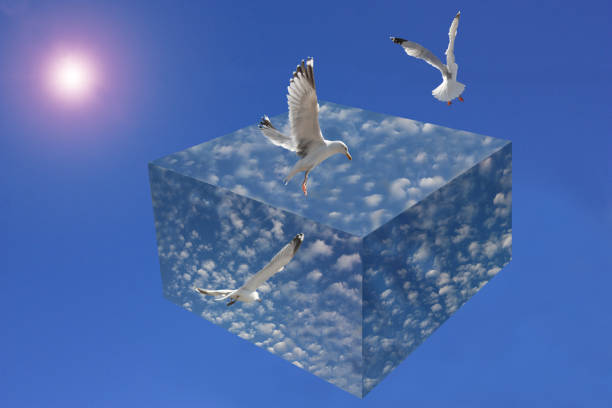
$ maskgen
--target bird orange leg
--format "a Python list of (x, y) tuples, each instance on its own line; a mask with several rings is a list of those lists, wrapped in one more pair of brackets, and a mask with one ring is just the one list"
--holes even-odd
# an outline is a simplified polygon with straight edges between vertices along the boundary
[(305, 175), (304, 180), (302, 184), (302, 189), (305, 196), (307, 195), (307, 189), (306, 185), (308, 177), (308, 172), (305, 172)]
[(458, 97), (459, 101), (464, 102), (464, 100), (461, 95)]
[(447, 105), (450, 106), (451, 105), (451, 101), (447, 101)]

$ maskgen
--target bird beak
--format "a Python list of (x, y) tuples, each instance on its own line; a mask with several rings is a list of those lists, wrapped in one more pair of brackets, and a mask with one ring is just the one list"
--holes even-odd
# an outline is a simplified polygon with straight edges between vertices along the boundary
[(346, 156), (349, 160), (352, 160), (352, 157), (347, 151)]

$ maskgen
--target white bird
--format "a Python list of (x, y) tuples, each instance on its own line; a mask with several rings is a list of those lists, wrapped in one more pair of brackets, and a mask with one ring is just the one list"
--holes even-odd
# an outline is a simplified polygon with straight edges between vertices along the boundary
[(407, 54), (425, 61), (442, 72), (443, 82), (431, 92), (437, 100), (446, 101), (448, 105), (451, 105), (451, 101), (457, 97), (462, 103), (464, 100), (461, 95), (465, 89), (465, 85), (456, 81), (458, 66), (455, 62), (454, 49), (454, 44), (460, 17), (459, 11), (452, 21), (449, 33), (449, 42), (448, 47), (445, 53), (447, 61), (446, 66), (430, 51), (417, 43), (394, 37), (389, 37), (393, 42), (402, 46)]
[(300, 233), (294, 237), (292, 241), (283, 247), (271, 260), (267, 265), (254, 275), (249, 278), (243, 286), (238, 289), (232, 290), (225, 289), (217, 290), (211, 290), (198, 288), (194, 288), (199, 294), (217, 296), (216, 300), (223, 300), (229, 298), (230, 300), (227, 306), (233, 305), (236, 301), (240, 301), (248, 303), (262, 300), (256, 290), (260, 286), (275, 274), (283, 270), (286, 265), (291, 261), (303, 241), (304, 234)]
[(284, 181), (286, 185), (298, 172), (305, 172), (302, 188), (304, 195), (308, 195), (306, 185), (309, 172), (320, 163), (334, 154), (339, 153), (345, 154), (348, 159), (353, 160), (345, 143), (341, 141), (330, 141), (324, 139), (320, 129), (318, 117), (319, 111), (315, 86), (313, 67), (313, 59), (309, 58), (305, 65), (303, 61), (296, 69), (288, 87), (288, 95), (290, 135), (286, 136), (277, 130), (272, 124), (267, 116), (262, 117), (259, 127), (264, 135), (274, 144), (296, 152), (300, 159), (294, 166)]

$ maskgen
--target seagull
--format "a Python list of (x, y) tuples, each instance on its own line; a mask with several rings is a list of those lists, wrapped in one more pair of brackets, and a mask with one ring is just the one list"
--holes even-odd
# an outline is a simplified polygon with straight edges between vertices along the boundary
[(267, 265), (254, 275), (249, 278), (243, 286), (235, 290), (210, 290), (198, 288), (193, 288), (199, 293), (205, 295), (216, 296), (216, 300), (223, 300), (229, 298), (230, 302), (226, 306), (230, 306), (238, 301), (249, 303), (256, 301), (261, 302), (261, 298), (256, 290), (260, 286), (275, 274), (283, 270), (286, 265), (291, 261), (303, 241), (304, 234), (300, 233), (295, 236), (292, 241), (283, 247), (271, 260)]
[(268, 117), (264, 115), (259, 124), (262, 133), (274, 144), (296, 152), (300, 159), (294, 166), (284, 181), (285, 185), (299, 172), (305, 172), (302, 188), (303, 193), (307, 196), (307, 189), (306, 185), (309, 172), (327, 158), (337, 153), (343, 153), (350, 161), (352, 158), (345, 143), (341, 141), (330, 141), (323, 138), (318, 121), (319, 108), (315, 88), (313, 65), (313, 58), (309, 58), (305, 65), (303, 60), (294, 73), (289, 85), (287, 98), (289, 107), (290, 136), (286, 136), (280, 132), (273, 126)]
[(449, 31), (449, 43), (446, 52), (447, 64), (445, 65), (430, 51), (417, 43), (394, 37), (389, 37), (393, 42), (402, 46), (408, 55), (421, 59), (440, 70), (444, 81), (436, 88), (431, 92), (436, 99), (443, 101), (447, 101), (447, 105), (451, 105), (451, 101), (457, 97), (462, 103), (464, 100), (461, 95), (464, 91), (465, 85), (456, 81), (458, 66), (455, 62), (454, 51), (454, 44), (460, 17), (460, 12), (458, 12), (452, 22)]

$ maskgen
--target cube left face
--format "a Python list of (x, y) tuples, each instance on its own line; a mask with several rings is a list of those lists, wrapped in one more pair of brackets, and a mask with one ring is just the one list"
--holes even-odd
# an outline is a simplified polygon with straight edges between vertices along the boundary
[[(164, 296), (173, 302), (234, 333), (357, 396), (362, 397), (362, 270), (360, 254), (362, 239), (265, 204), (150, 163), (149, 172)], [(304, 233), (304, 241), (293, 258), (284, 269), (270, 278), (257, 291), (263, 301), (248, 303), (238, 302), (230, 307), (226, 306), (227, 300), (222, 302), (195, 292), (195, 287), (207, 289), (236, 289), (268, 263), (276, 253), (299, 233)]]

